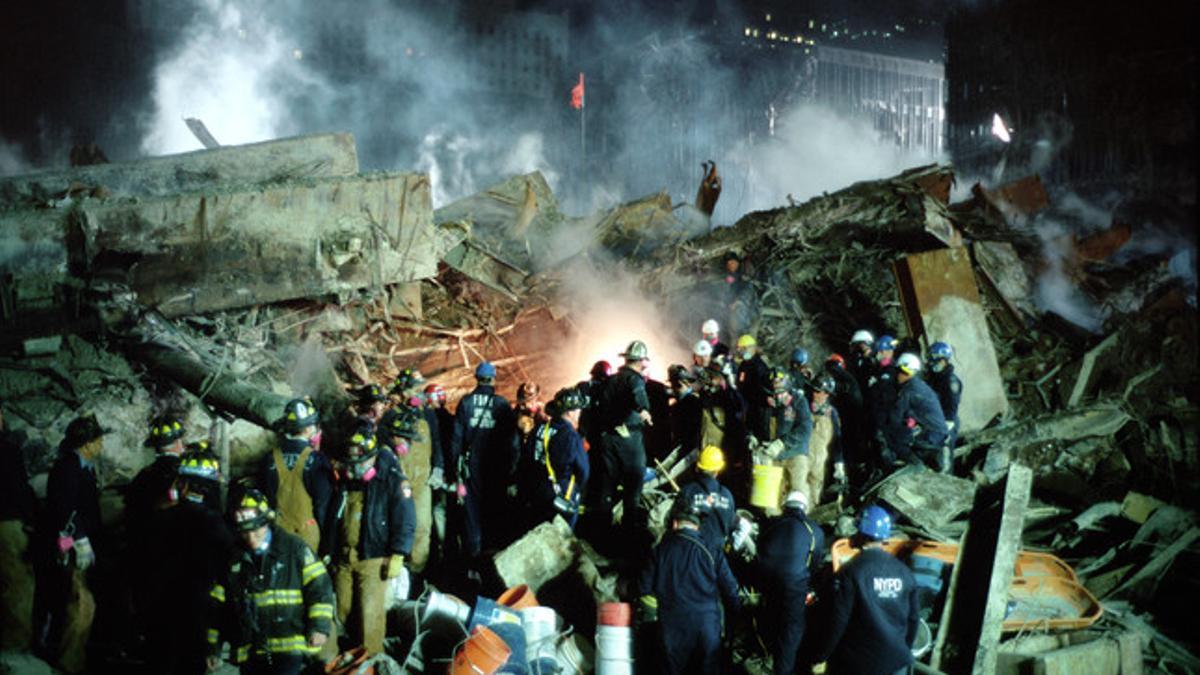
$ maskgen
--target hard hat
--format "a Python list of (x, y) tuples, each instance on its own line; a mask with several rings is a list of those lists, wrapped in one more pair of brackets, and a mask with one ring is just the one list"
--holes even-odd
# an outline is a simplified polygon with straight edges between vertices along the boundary
[(836, 380), (831, 376), (827, 374), (824, 374), (818, 377), (814, 385), (814, 391), (818, 391), (833, 394), (836, 390)]
[(889, 335), (881, 335), (876, 341), (873, 350), (877, 353), (890, 350), (895, 350), (897, 343), (896, 339)]
[(878, 505), (873, 504), (864, 509), (859, 523), (858, 532), (868, 538), (879, 541), (890, 537), (892, 528), (892, 518), (886, 510)]
[(693, 346), (693, 354), (703, 358), (711, 357), (713, 352), (713, 348), (710, 342), (706, 340), (700, 340)]
[(858, 343), (865, 343), (869, 345), (874, 344), (874, 336), (869, 331), (860, 329), (854, 333), (850, 341), (851, 345)]
[(607, 360), (598, 360), (592, 367), (589, 374), (593, 379), (602, 379), (612, 375), (612, 366)]
[(188, 444), (186, 449), (181, 457), (178, 469), (178, 475), (182, 478), (214, 482), (219, 482), (221, 471), (220, 462), (216, 455), (210, 450), (208, 442), (203, 440)]
[(797, 348), (792, 352), (791, 359), (791, 363), (795, 365), (803, 366), (807, 364), (809, 360), (809, 354), (805, 348)]
[(928, 353), (928, 360), (932, 361), (942, 359), (947, 360), (953, 357), (953, 349), (947, 342), (938, 341), (930, 345)]
[(685, 500), (677, 500), (672, 510), (671, 519), (690, 522), (698, 526), (701, 524), (706, 513), (700, 509), (689, 501)]
[(552, 402), (557, 414), (562, 414), (570, 411), (584, 408), (587, 402), (585, 396), (575, 387), (569, 387), (558, 390)]
[[(393, 410), (391, 414), (385, 417), (387, 424), (387, 432), (393, 436), (413, 440), (418, 437), (418, 422), (422, 413), (415, 407), (404, 405)], [(352, 435), (352, 439), (361, 432), (365, 433), (366, 429), (356, 429), (355, 434)]]
[(307, 427), (316, 425), (319, 420), (319, 414), (314, 404), (309, 398), (291, 400), (284, 406), (283, 417), (280, 422), (284, 431), (290, 433), (298, 433)]
[(748, 334), (744, 334), (737, 339), (736, 346), (739, 349), (743, 349), (749, 347), (753, 347), (757, 346), (757, 342), (754, 336)]
[(184, 435), (184, 428), (180, 420), (174, 416), (160, 415), (152, 421), (147, 439), (143, 442), (145, 446), (160, 449), (169, 446)]
[(707, 319), (702, 323), (701, 330), (701, 334), (707, 336), (715, 336), (719, 334), (719, 323), (714, 319)]
[(362, 386), (355, 391), (355, 399), (359, 404), (366, 405), (378, 402), (386, 402), (388, 398), (379, 385), (373, 383)]
[[(375, 456), (378, 450), (374, 424), (361, 418), (339, 449), (338, 458), (343, 461), (357, 464), (368, 460)], [(401, 406), (394, 420), (407, 419), (411, 416), (415, 417), (417, 413), (416, 409), (406, 406)], [(392, 431), (396, 433), (396, 422), (394, 421)]]
[(540, 393), (540, 386), (533, 382), (524, 382), (518, 387), (517, 394), (518, 401), (527, 401), (536, 399)]
[(636, 361), (648, 359), (648, 349), (645, 343), (639, 340), (635, 340), (630, 343), (625, 351), (619, 355), (627, 361)]
[(780, 392), (788, 389), (791, 385), (791, 377), (787, 370), (779, 367), (771, 368), (769, 378), (770, 392)]
[(425, 388), (424, 392), (429, 400), (444, 401), (447, 399), (446, 391), (442, 385), (434, 383), (435, 384), (430, 384)]
[(897, 361), (897, 366), (900, 371), (908, 375), (913, 375), (921, 370), (921, 360), (914, 354), (906, 352), (900, 355)]
[(845, 367), (845, 359), (840, 354), (836, 353), (832, 353), (827, 359), (826, 363), (834, 362), (843, 367)]
[(475, 371), (475, 377), (478, 379), (486, 379), (490, 380), (495, 378), (497, 372), (495, 367), (491, 362), (480, 362)]
[(240, 499), (236, 501), (231, 514), (234, 527), (239, 532), (251, 531), (267, 525), (274, 519), (274, 514), (265, 495), (259, 490), (255, 488), (248, 488)]
[(722, 451), (718, 446), (708, 445), (701, 451), (697, 465), (699, 469), (706, 472), (715, 473), (722, 471), (725, 466), (725, 459)]
[(787, 507), (798, 508), (803, 511), (807, 511), (809, 504), (808, 496), (802, 491), (796, 490), (788, 493), (784, 501), (784, 506)]
[(693, 382), (698, 378), (685, 366), (678, 364), (674, 364), (668, 368), (668, 380), (673, 386), (683, 382)]
[(74, 419), (68, 426), (65, 432), (63, 443), (67, 448), (79, 448), (105, 435), (109, 431), (101, 427), (94, 414), (88, 413)]
[(418, 370), (407, 368), (399, 373), (391, 389), (392, 393), (400, 393), (424, 384), (425, 380)]

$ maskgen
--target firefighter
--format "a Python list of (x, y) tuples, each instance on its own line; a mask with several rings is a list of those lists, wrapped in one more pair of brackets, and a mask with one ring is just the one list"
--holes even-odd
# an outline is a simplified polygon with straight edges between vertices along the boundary
[(57, 457), (48, 477), (46, 507), (38, 536), (40, 558), (37, 567), (37, 597), (35, 601), (35, 634), (43, 638), (39, 648), (51, 663), (66, 673), (80, 673), (86, 668), (86, 647), (91, 631), (95, 605), (89, 582), (89, 573), (96, 561), (96, 549), (101, 527), (99, 492), (95, 464), (100, 455), (105, 431), (92, 413), (76, 417), (68, 426)]
[(334, 608), (332, 586), (325, 567), (305, 542), (273, 522), (274, 514), (265, 495), (256, 489), (249, 489), (232, 501), (231, 520), (240, 540), (240, 549), (224, 573), (223, 581), (211, 587), (214, 621), (208, 633), (210, 648), (208, 662), (210, 671), (219, 666), (220, 645), (224, 640), (230, 642), (232, 659), (246, 675), (297, 675), (315, 658), (331, 635)]
[(432, 522), (431, 564), (445, 559), (447, 552), (447, 503), (449, 487), (446, 483), (444, 468), (446, 464), (445, 454), (451, 446), (451, 434), (453, 433), (454, 417), (447, 405), (447, 396), (444, 386), (433, 383), (426, 386), (424, 393), (427, 409), (433, 411), (437, 424), (439, 444), (442, 449), (443, 465), (432, 468), (429, 482), (432, 498), (431, 518)]
[(384, 415), (388, 408), (389, 398), (380, 386), (372, 383), (363, 386), (354, 391), (354, 411), (358, 417), (365, 419), (376, 425), (380, 425)]
[(649, 359), (648, 350), (644, 342), (634, 339), (621, 355), (625, 362), (615, 375), (607, 381), (602, 393), (601, 414), (604, 429), (601, 440), (600, 466), (595, 494), (596, 516), (602, 529), (607, 530), (611, 525), (612, 510), (618, 486), (623, 489), (623, 510), (622, 521), (626, 528), (631, 530), (640, 524), (640, 498), (646, 470), (646, 453), (643, 438), (643, 428), (653, 422), (643, 374)]
[(587, 448), (599, 451), (603, 424), (599, 416), (600, 400), (603, 389), (607, 380), (612, 376), (613, 372), (611, 365), (608, 361), (600, 360), (593, 365), (590, 371), (588, 380), (583, 381), (576, 385), (576, 389), (584, 396), (586, 404), (580, 415), (579, 431), (584, 438)]
[(671, 448), (681, 448), (681, 453), (685, 455), (699, 449), (702, 412), (700, 397), (696, 390), (697, 379), (693, 372), (684, 366), (676, 364), (668, 368), (668, 379), (671, 389), (673, 400), (670, 410), (671, 430)]
[(826, 360), (823, 372), (833, 378), (836, 384), (836, 389), (832, 396), (832, 405), (837, 411), (841, 422), (842, 438), (842, 448), (844, 460), (856, 469), (862, 467), (867, 458), (863, 450), (864, 438), (861, 427), (863, 416), (863, 397), (857, 381), (846, 369), (846, 361), (840, 354), (834, 353)]
[(839, 412), (830, 399), (838, 387), (833, 377), (829, 375), (822, 375), (814, 382), (813, 397), (810, 407), (812, 415), (813, 428), (809, 442), (810, 454), (810, 466), (808, 478), (808, 494), (812, 495), (811, 503), (820, 504), (825, 478), (832, 466), (832, 478), (838, 483), (845, 483), (847, 479), (842, 446), (842, 426)]
[(701, 392), (700, 397), (701, 415), (700, 426), (700, 437), (696, 447), (701, 448), (711, 445), (720, 447), (726, 456), (740, 457), (744, 453), (746, 437), (746, 408), (744, 400), (738, 390), (730, 384), (719, 364), (711, 364), (709, 368), (700, 371)]
[(395, 453), (402, 471), (411, 485), (415, 522), (414, 536), (409, 564), (413, 572), (422, 572), (429, 560), (433, 522), (433, 497), (430, 479), (433, 448), (431, 439), (433, 434), (426, 421), (423, 410), (401, 403), (389, 417), (390, 428), (385, 435), (390, 439), (390, 447)]
[(872, 349), (875, 343), (874, 337), (870, 331), (860, 329), (853, 334), (849, 343), (849, 360), (847, 367), (850, 374), (854, 376), (859, 386), (860, 391), (865, 395), (868, 389), (868, 383), (876, 368), (876, 360), (873, 355)]
[(173, 503), (155, 514), (148, 529), (149, 537), (154, 543), (153, 561), (139, 581), (146, 589), (150, 600), (145, 609), (147, 673), (203, 673), (212, 644), (206, 638), (212, 617), (208, 613), (211, 587), (221, 578), (235, 549), (234, 536), (223, 519), (218, 503), (221, 472), (219, 460), (204, 441), (189, 444), (181, 458), (173, 488)]
[(319, 413), (310, 399), (293, 399), (285, 405), (282, 418), (275, 423), (282, 436), (279, 444), (266, 456), (260, 471), (259, 484), (278, 514), (276, 523), (279, 528), (298, 536), (318, 554), (324, 554), (321, 529), (327, 521), (333, 488), (331, 466), (326, 455), (318, 451), (314, 443), (318, 431)]
[(761, 445), (763, 453), (784, 468), (784, 479), (781, 486), (782, 493), (797, 490), (808, 492), (810, 488), (809, 475), (814, 470), (810, 449), (810, 444), (813, 422), (809, 405), (802, 392), (793, 386), (789, 373), (781, 368), (773, 368), (768, 381), (769, 392), (767, 399), (769, 414), (767, 434)]
[(899, 390), (887, 423), (889, 445), (898, 458), (906, 462), (920, 460), (940, 472), (949, 473), (951, 469), (949, 451), (946, 443), (948, 439), (945, 419), (936, 394), (917, 374), (921, 371), (921, 360), (914, 354), (905, 353), (898, 359), (897, 366)]
[(722, 553), (735, 528), (738, 518), (732, 493), (717, 481), (717, 476), (725, 467), (725, 459), (720, 447), (707, 446), (700, 452), (693, 478), (680, 486), (675, 509), (694, 508), (703, 515), (699, 530), (702, 539), (714, 553)]
[(660, 663), (657, 673), (688, 673), (711, 672), (721, 664), (722, 600), (730, 614), (740, 609), (737, 584), (723, 551), (714, 552), (703, 540), (699, 530), (704, 515), (692, 506), (675, 510), (672, 516), (671, 530), (655, 548), (639, 579), (640, 607), (647, 622), (658, 621)]
[(514, 408), (515, 422), (519, 437), (519, 446), (523, 447), (535, 427), (544, 423), (549, 419), (540, 400), (540, 386), (533, 382), (524, 382), (518, 387), (516, 401)]
[(864, 509), (854, 543), (863, 550), (839, 569), (833, 580), (827, 602), (828, 616), (823, 627), (824, 638), (817, 643), (813, 656), (815, 662), (826, 662), (830, 673), (873, 673), (886, 674), (906, 672), (913, 660), (910, 648), (918, 628), (918, 602), (914, 577), (907, 566), (881, 548), (881, 542), (891, 534), (891, 517), (882, 507), (873, 504)]
[(811, 401), (811, 393), (815, 375), (809, 364), (810, 358), (809, 352), (802, 347), (798, 347), (791, 352), (788, 368), (792, 383), (799, 390), (803, 391), (806, 397)]
[(744, 279), (744, 273), (741, 256), (736, 251), (728, 251), (723, 257), (723, 263), (721, 291), (722, 304), (729, 316), (729, 333), (734, 336), (749, 326), (751, 322), (754, 300), (754, 292), (749, 282)]
[(927, 356), (928, 368), (923, 377), (937, 395), (945, 418), (948, 434), (947, 445), (951, 450), (955, 447), (959, 430), (959, 422), (958, 411), (962, 395), (962, 382), (956, 374), (954, 365), (950, 361), (955, 353), (949, 343), (938, 341), (930, 345), (928, 357)]
[(748, 432), (760, 441), (769, 440), (769, 421), (771, 417), (767, 400), (771, 387), (769, 380), (771, 370), (759, 352), (756, 339), (751, 335), (741, 335), (736, 343), (738, 363), (737, 374), (737, 386), (745, 402)]
[(534, 429), (524, 447), (519, 475), (521, 499), (529, 515), (528, 526), (532, 527), (561, 515), (573, 528), (576, 523), (581, 495), (585, 491), (590, 471), (589, 458), (583, 447), (583, 440), (576, 431), (581, 410), (586, 400), (575, 388), (565, 388), (558, 392), (548, 407), (551, 418)]
[(401, 574), (412, 549), (415, 527), (412, 487), (404, 475), (394, 453), (380, 450), (377, 444), (375, 430), (369, 423), (361, 423), (347, 436), (334, 445), (334, 458), (336, 488), (334, 514), (329, 530), (332, 572), (336, 593), (338, 622), (347, 627), (352, 644), (362, 644), (371, 655), (382, 653), (386, 626), (385, 600), (387, 595), (387, 582)]
[[(401, 397), (398, 404), (405, 404), (419, 411), (421, 422), (416, 425), (417, 431), (429, 446), (430, 467), (427, 474), (435, 485), (444, 483), (444, 469), (446, 461), (446, 452), (448, 445), (442, 441), (453, 429), (449, 426), (443, 430), (439, 415), (433, 407), (426, 405), (426, 396), (422, 389), (426, 381), (417, 370), (405, 369), (397, 378), (393, 386), (392, 393)], [(414, 485), (424, 481), (407, 474)], [(382, 425), (386, 430), (389, 426), (386, 413)], [(445, 402), (445, 389), (441, 390), (443, 407)]]
[(462, 552), (468, 557), (477, 556), (482, 550), (485, 531), (503, 521), (502, 505), (514, 460), (512, 456), (511, 441), (514, 426), (512, 409), (507, 399), (497, 394), (494, 385), (497, 370), (490, 362), (478, 364), (475, 373), (477, 387), (459, 402), (456, 412), (448, 463), (449, 483), (454, 485), (460, 507), (457, 522), (462, 541)]
[(2, 408), (0, 408), (0, 500), (0, 651), (25, 651), (30, 647), (33, 632), (31, 624), (34, 586), (33, 569), (30, 563), (28, 534), (31, 530), (35, 520), (36, 499), (29, 481), (23, 450), (24, 438), (6, 427)]
[(887, 434), (889, 416), (895, 407), (898, 388), (896, 365), (893, 358), (897, 342), (895, 338), (889, 335), (883, 335), (876, 340), (873, 351), (875, 359), (875, 369), (868, 378), (866, 392), (868, 414), (873, 437), (878, 450), (877, 459), (881, 469), (886, 470), (900, 459), (896, 455), (896, 449), (891, 447)]
[(708, 319), (701, 325), (701, 341), (709, 345), (708, 356), (712, 358), (720, 358), (729, 354), (729, 347), (724, 343), (720, 341), (720, 327), (718, 322), (714, 319)]
[(804, 491), (792, 491), (786, 496), (782, 515), (768, 524), (757, 544), (759, 577), (763, 585), (764, 611), (767, 621), (769, 648), (773, 663), (773, 672), (777, 675), (790, 675), (795, 672), (800, 646), (805, 633), (807, 608), (806, 601), (811, 580), (824, 561), (824, 535), (820, 526), (808, 518), (807, 513), (809, 503)]
[(146, 541), (145, 528), (153, 512), (169, 503), (168, 492), (175, 480), (181, 456), (185, 448), (183, 439), (185, 430), (181, 420), (172, 415), (160, 415), (152, 421), (148, 436), (142, 445), (154, 449), (156, 453), (154, 460), (137, 474), (125, 493), (125, 513), (131, 543), (140, 544)]

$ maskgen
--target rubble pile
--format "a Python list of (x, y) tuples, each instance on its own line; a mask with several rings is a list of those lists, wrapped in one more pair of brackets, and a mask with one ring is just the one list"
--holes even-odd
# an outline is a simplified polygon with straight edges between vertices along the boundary
[[(1054, 205), (1036, 176), (990, 190), (976, 184), (964, 202), (952, 203), (953, 169), (936, 164), (744, 217), (731, 227), (712, 229), (704, 208), (673, 204), (663, 192), (584, 217), (564, 215), (543, 175), (518, 176), (435, 210), (423, 174), (360, 174), (352, 137), (331, 134), (0, 179), (0, 300), (5, 329), (0, 339), (0, 392), (10, 425), (25, 435), (30, 467), (40, 485), (67, 422), (81, 410), (96, 411), (111, 429), (99, 462), (110, 522), (118, 520), (121, 488), (153, 457), (140, 443), (151, 415), (169, 409), (209, 436), (237, 479), (273, 442), (269, 427), (286, 399), (304, 394), (333, 409), (353, 386), (389, 381), (408, 367), (443, 385), (452, 401), (471, 389), (476, 364), (494, 362), (502, 394), (529, 380), (553, 388), (582, 378), (590, 363), (562, 364), (556, 353), (576, 336), (578, 312), (558, 292), (579, 259), (634, 277), (663, 310), (663, 333), (685, 346), (706, 317), (753, 335), (775, 363), (800, 344), (822, 357), (840, 351), (857, 328), (904, 336), (904, 348), (918, 351), (936, 339), (954, 343), (965, 390), (955, 476), (898, 472), (857, 495), (816, 507), (813, 517), (839, 532), (856, 502), (878, 497), (897, 511), (910, 538), (956, 545), (980, 530), (981, 503), (1021, 504), (994, 528), (1002, 548), (1055, 552), (1104, 608), (1088, 632), (1027, 629), (997, 646), (999, 672), (1024, 672), (1029, 663), (1145, 662), (1166, 673), (1200, 669), (1187, 625), (1187, 598), (1196, 596), (1197, 496), (1200, 492), (1198, 329), (1195, 301), (1158, 259), (1109, 260), (1130, 238), (1130, 224), (1071, 240), (1064, 274), (1108, 314), (1095, 334), (1035, 307), (1033, 289), (1049, 263), (1031, 224)], [(558, 521), (536, 528), (493, 560), (504, 587), (525, 584), (589, 638), (596, 606), (618, 600), (620, 571)], [(695, 460), (671, 455), (646, 490), (653, 532), (661, 535), (674, 479)], [(719, 266), (730, 251), (741, 257), (751, 292), (739, 308), (721, 304)], [(754, 640), (739, 634), (735, 660), (752, 673), (766, 666)], [(1011, 492), (1020, 466), (1032, 470), (1023, 500), (989, 494), (996, 485)], [(934, 644), (955, 662), (956, 624)], [(999, 641), (1000, 622), (979, 607), (993, 629)]]

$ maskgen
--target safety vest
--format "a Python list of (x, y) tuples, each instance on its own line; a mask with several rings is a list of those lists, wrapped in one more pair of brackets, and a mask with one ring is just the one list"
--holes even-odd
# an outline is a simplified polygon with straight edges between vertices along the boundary
[(285, 531), (299, 536), (312, 550), (317, 551), (320, 540), (319, 527), (314, 517), (312, 500), (304, 484), (303, 477), (304, 469), (313, 449), (310, 445), (302, 451), (292, 468), (288, 469), (281, 450), (276, 448), (273, 452), (278, 481), (276, 499), (278, 515), (277, 524)]

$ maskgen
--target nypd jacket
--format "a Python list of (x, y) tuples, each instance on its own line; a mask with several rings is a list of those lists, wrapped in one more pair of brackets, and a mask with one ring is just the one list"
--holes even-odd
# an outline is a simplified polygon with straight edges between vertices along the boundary
[(446, 455), (449, 462), (445, 468), (448, 482), (453, 483), (465, 480), (459, 473), (465, 469), (474, 480), (478, 480), (483, 466), (511, 467), (515, 459), (512, 455), (512, 438), (515, 422), (512, 408), (507, 399), (496, 394), (493, 386), (479, 385), (459, 402), (455, 413), (450, 452)]
[(927, 371), (922, 375), (926, 380), (930, 387), (937, 395), (944, 416), (947, 421), (954, 421), (958, 419), (958, 411), (962, 394), (962, 382), (955, 373), (953, 365), (947, 364), (942, 371), (936, 372), (931, 369)]
[(813, 662), (827, 661), (839, 673), (892, 673), (912, 662), (910, 646), (918, 628), (919, 610), (914, 577), (906, 565), (879, 548), (867, 548), (840, 569), (834, 579), (828, 607), (829, 613), (824, 640), (819, 641)]
[(888, 420), (888, 426), (892, 433), (898, 436), (911, 432), (907, 420), (912, 419), (916, 425), (913, 430), (920, 430), (914, 437), (931, 446), (941, 446), (947, 438), (947, 431), (941, 406), (935, 393), (920, 377), (914, 376), (900, 387), (892, 412)]
[(252, 657), (273, 654), (316, 654), (318, 649), (308, 647), (308, 636), (314, 633), (331, 634), (334, 605), (332, 584), (323, 564), (301, 539), (271, 524), (269, 548), (262, 554), (255, 554), (242, 548), (232, 561), (221, 581), (212, 587), (210, 594), (215, 621), (207, 634), (211, 652), (217, 655), (222, 640), (230, 643), (234, 662), (241, 663)]
[(328, 527), (321, 530), (329, 534), (322, 537), (324, 550), (338, 551), (337, 539), (340, 531), (336, 521), (343, 515), (347, 491), (360, 490), (365, 492), (358, 552), (360, 560), (385, 557), (395, 554), (409, 557), (415, 532), (416, 519), (411, 486), (404, 474), (394, 453), (384, 448), (377, 453), (374, 473), (369, 480), (363, 481), (339, 476)]
[(736, 520), (736, 512), (734, 500), (730, 491), (710, 475), (697, 472), (696, 477), (680, 487), (677, 503), (694, 506), (705, 514), (699, 529), (701, 537), (714, 553), (723, 552), (725, 543), (733, 531)]

